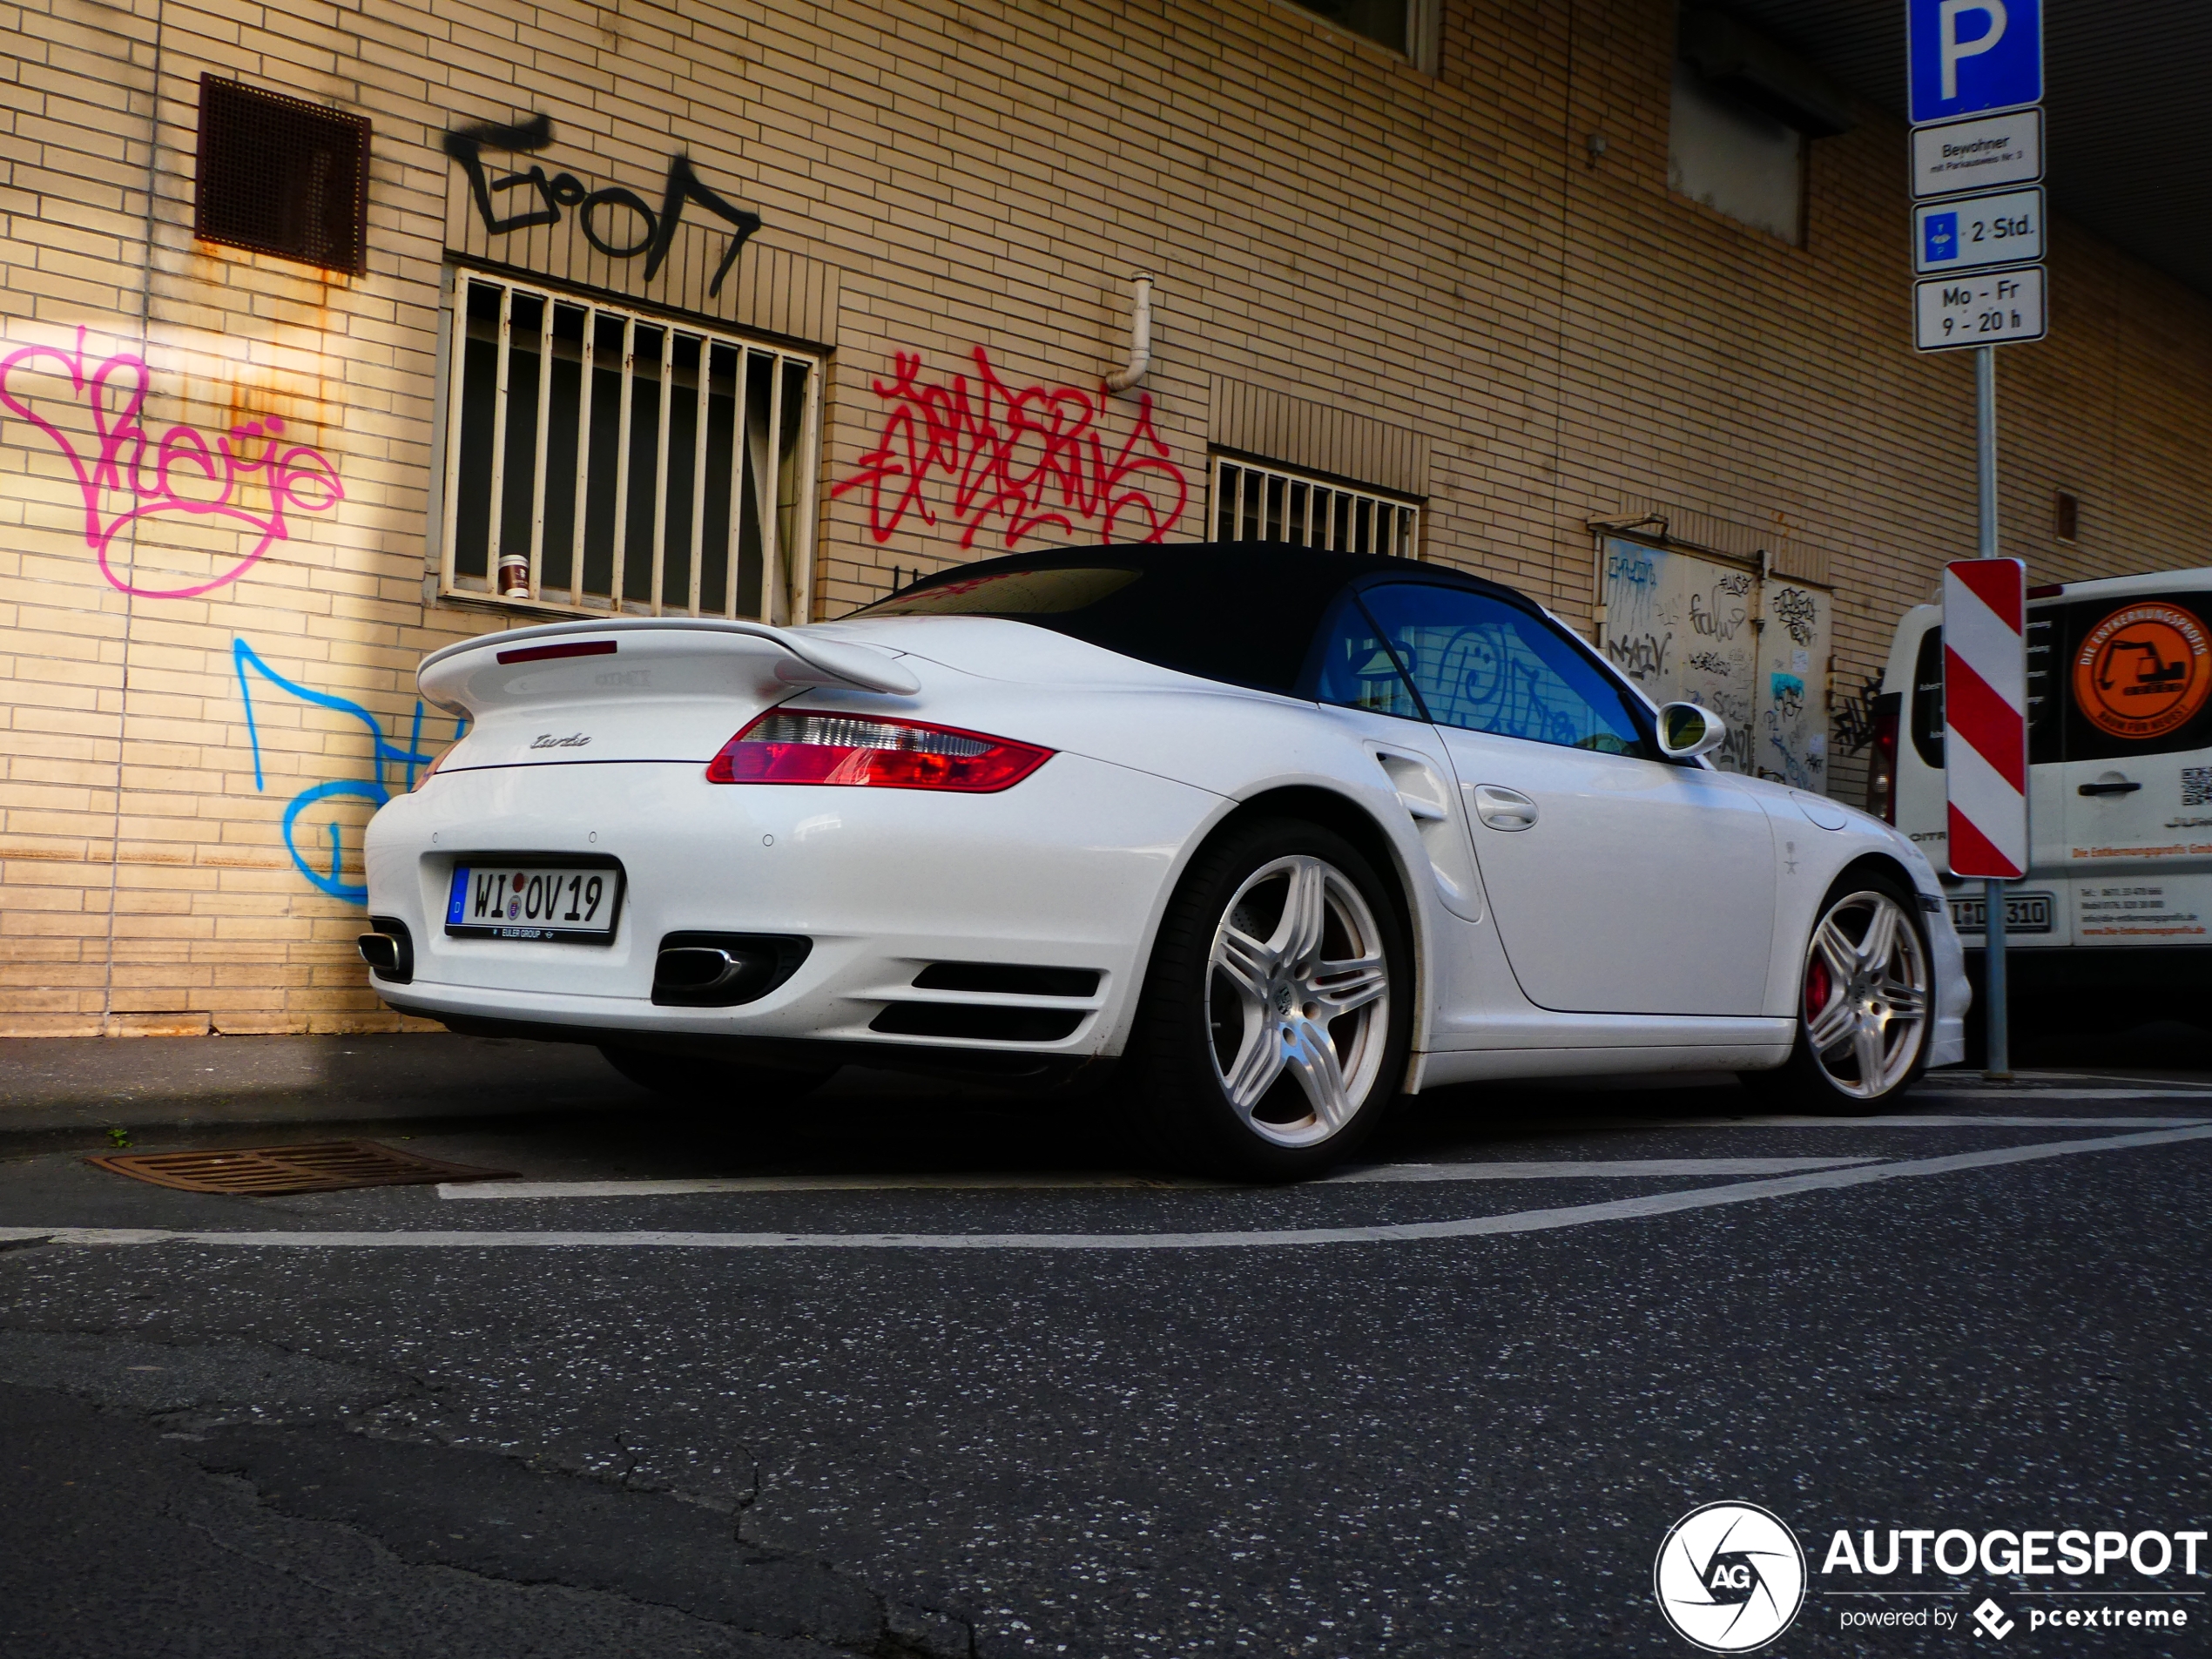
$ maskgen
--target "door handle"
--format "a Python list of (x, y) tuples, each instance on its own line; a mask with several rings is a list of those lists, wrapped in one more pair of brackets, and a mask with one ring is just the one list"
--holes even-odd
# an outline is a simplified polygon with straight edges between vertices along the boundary
[(2122, 795), (2138, 791), (2143, 786), (2139, 781), (2119, 781), (2083, 784), (2078, 786), (2077, 794), (2085, 797)]
[(1476, 815), (1486, 826), (1502, 831), (1521, 831), (1532, 827), (1538, 819), (1538, 810), (1533, 799), (1518, 791), (1497, 786), (1480, 785), (1473, 790)]

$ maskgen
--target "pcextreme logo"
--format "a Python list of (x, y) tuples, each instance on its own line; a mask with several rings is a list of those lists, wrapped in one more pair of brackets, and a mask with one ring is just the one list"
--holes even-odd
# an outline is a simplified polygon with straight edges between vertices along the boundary
[(1754, 1505), (1725, 1501), (1703, 1505), (1676, 1521), (1662, 1542), (1655, 1567), (1655, 1593), (1664, 1617), (1678, 1634), (1699, 1648), (1713, 1653), (1742, 1653), (1771, 1643), (1789, 1628), (1806, 1599), (1806, 1557), (1791, 1530), (1773, 1514)]

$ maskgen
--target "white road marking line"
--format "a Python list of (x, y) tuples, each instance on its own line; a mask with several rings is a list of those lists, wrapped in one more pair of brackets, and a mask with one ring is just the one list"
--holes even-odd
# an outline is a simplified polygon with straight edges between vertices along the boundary
[[(705, 1194), (867, 1190), (1221, 1190), (1225, 1184), (1120, 1173), (1043, 1172), (916, 1173), (908, 1174), (775, 1176), (742, 1177), (559, 1181), (491, 1181), (439, 1184), (437, 1196), (447, 1200), (494, 1200), (653, 1197)], [(1775, 1174), (1877, 1161), (1871, 1157), (1784, 1157), (1403, 1163), (1348, 1169), (1314, 1184), (1458, 1182), (1480, 1180), (1643, 1177)]]
[(1739, 1175), (1772, 1175), (1878, 1162), (1877, 1156), (1853, 1157), (1754, 1157), (1474, 1162), (1425, 1164), (1405, 1163), (1351, 1168), (1328, 1177), (1317, 1184), (1452, 1182), (1496, 1179), (1622, 1178)]
[(2114, 1128), (2138, 1129), (2196, 1126), (2210, 1122), (2203, 1114), (2182, 1116), (2094, 1116), (1994, 1115), (1893, 1115), (1858, 1117), (1777, 1115), (1657, 1119), (1606, 1119), (1603, 1128), (1635, 1127), (1650, 1129), (1808, 1128), (1875, 1130), (1932, 1128)]
[(496, 1181), (439, 1184), (438, 1197), (451, 1200), (650, 1197), (704, 1194), (916, 1190), (924, 1190), (1216, 1189), (1221, 1184), (1113, 1172), (917, 1173), (568, 1181)]
[(2150, 1088), (2099, 1089), (2027, 1088), (1975, 1085), (1963, 1085), (1918, 1091), (1909, 1097), (1915, 1100), (2001, 1099), (2023, 1103), (2042, 1100), (2107, 1100), (2202, 1098), (2203, 1091), (2186, 1086)]
[(2011, 1147), (1925, 1159), (1867, 1164), (1590, 1204), (1444, 1221), (1339, 1227), (1173, 1233), (840, 1234), (628, 1231), (418, 1231), (384, 1232), (295, 1231), (233, 1232), (101, 1228), (0, 1228), (0, 1242), (39, 1241), (57, 1244), (126, 1245), (178, 1243), (239, 1248), (355, 1249), (678, 1248), (738, 1250), (849, 1249), (1146, 1251), (1430, 1241), (1539, 1231), (1600, 1222), (1646, 1217), (1725, 1204), (2103, 1151), (2172, 1144), (2212, 1138), (2212, 1124), (2122, 1136)]

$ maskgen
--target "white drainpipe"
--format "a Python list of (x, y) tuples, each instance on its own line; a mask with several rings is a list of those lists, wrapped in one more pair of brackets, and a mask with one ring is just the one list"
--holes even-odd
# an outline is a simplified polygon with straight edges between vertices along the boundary
[(1107, 375), (1104, 384), (1110, 392), (1125, 392), (1141, 381), (1149, 369), (1151, 348), (1151, 306), (1152, 278), (1148, 274), (1138, 274), (1134, 280), (1134, 290), (1130, 354), (1127, 366)]

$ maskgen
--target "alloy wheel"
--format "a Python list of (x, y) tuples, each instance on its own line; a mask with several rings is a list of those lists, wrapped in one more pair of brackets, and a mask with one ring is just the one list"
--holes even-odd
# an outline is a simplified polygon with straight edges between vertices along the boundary
[(1927, 954), (1916, 926), (1898, 900), (1882, 891), (1869, 889), (1849, 894), (1831, 906), (1811, 936), (1803, 983), (1802, 1017), (1810, 1054), (1831, 1084), (1844, 1095), (1862, 1100), (1879, 1099), (1909, 1077), (1923, 1050), (1931, 1003), (1931, 981)]
[(1381, 932), (1366, 899), (1345, 874), (1320, 858), (1298, 853), (1271, 860), (1252, 872), (1232, 895), (1216, 930), (1207, 974), (1206, 1012), (1217, 1079), (1231, 1109), (1256, 1135), (1279, 1146), (1305, 1147), (1325, 1141), (1342, 1130), (1373, 1092), (1381, 1069), (1390, 1026), (1389, 974)]

